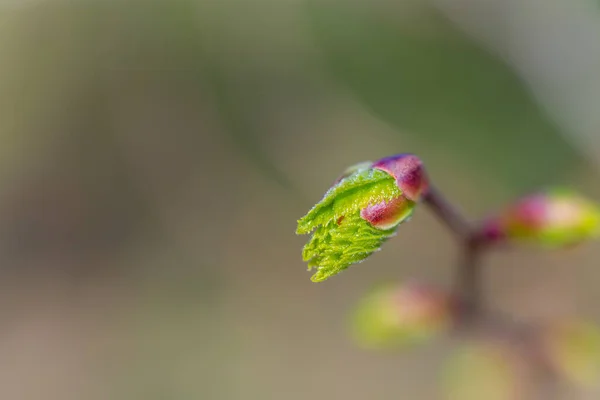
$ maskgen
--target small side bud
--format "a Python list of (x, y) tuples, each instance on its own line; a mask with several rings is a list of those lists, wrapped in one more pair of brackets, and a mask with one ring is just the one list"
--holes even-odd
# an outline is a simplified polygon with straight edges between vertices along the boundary
[(597, 385), (600, 381), (600, 329), (592, 323), (584, 321), (563, 321), (548, 327), (542, 336), (542, 344), (547, 361), (557, 374), (573, 384), (584, 386)]
[(390, 285), (378, 288), (370, 293), (361, 300), (352, 317), (352, 325), (354, 337), (359, 345), (369, 348), (401, 348), (422, 343), (449, 329), (452, 325), (456, 316), (456, 305), (452, 296), (436, 288), (418, 283), (408, 283), (403, 285)]
[(575, 192), (562, 189), (556, 189), (536, 194), (525, 197), (505, 209), (498, 215), (485, 222), (481, 233), (489, 241), (503, 240), (528, 240), (552, 247), (557, 247), (573, 245), (588, 239), (597, 237), (600, 232), (600, 210), (598, 206)]

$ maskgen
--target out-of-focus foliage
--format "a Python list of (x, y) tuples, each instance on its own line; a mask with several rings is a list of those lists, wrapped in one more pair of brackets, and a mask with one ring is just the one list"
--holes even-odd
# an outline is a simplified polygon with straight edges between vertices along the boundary
[(548, 327), (543, 336), (543, 342), (545, 353), (554, 370), (562, 377), (574, 384), (586, 386), (598, 386), (600, 382), (600, 330), (597, 325), (587, 321), (577, 320), (560, 321)]
[[(533, 101), (526, 87), (503, 61), (496, 58), (473, 42), (432, 10), (428, 10), (417, 2), (402, 2), (402, 6), (370, 7), (360, 2), (345, 2), (343, 7), (336, 1), (321, 2), (313, 0), (308, 8), (316, 42), (321, 46), (326, 62), (335, 78), (349, 89), (377, 116), (410, 134), (417, 145), (427, 148), (435, 147), (461, 154), (469, 164), (476, 165), (479, 171), (490, 179), (498, 180), (516, 192), (545, 184), (561, 175), (578, 160), (577, 152), (567, 143), (547, 116)], [(419, 150), (418, 153), (425, 157), (426, 153)]]
[(352, 316), (352, 330), (354, 338), (358, 344), (367, 348), (382, 349), (401, 349), (427, 342), (450, 328), (456, 316), (455, 304), (451, 296), (437, 288), (414, 282), (409, 282), (401, 285), (395, 284), (384, 285), (376, 288), (361, 300)]
[[(378, 272), (361, 276), (362, 268), (343, 282), (332, 282), (333, 297), (304, 281), (298, 250), (302, 241), (290, 234), (290, 223), (309, 207), (333, 176), (320, 173), (359, 159), (408, 150), (424, 155), (437, 181), (482, 209), (495, 194), (561, 178), (574, 159), (510, 71), (443, 19), (422, 10), (427, 1), (365, 0), (144, 0), (8, 0), (0, 3), (0, 241), (2, 320), (0, 398), (61, 400), (102, 399), (279, 399), (342, 398), (346, 399), (433, 398), (422, 394), (434, 386), (429, 372), (439, 363), (436, 355), (388, 359), (351, 349), (343, 340), (338, 316), (371, 279), (403, 275), (412, 267), (441, 281), (447, 278), (439, 267), (454, 254), (446, 251), (446, 236), (425, 216), (387, 251), (373, 260)], [(513, 287), (500, 279), (495, 282), (494, 300), (516, 297)], [(560, 43), (550, 42), (552, 52), (576, 66), (580, 62)], [(594, 248), (580, 259), (580, 270), (596, 271)], [(512, 28), (509, 40), (528, 39)], [(299, 184), (308, 200), (289, 190)], [(418, 357), (420, 368), (406, 361)]]

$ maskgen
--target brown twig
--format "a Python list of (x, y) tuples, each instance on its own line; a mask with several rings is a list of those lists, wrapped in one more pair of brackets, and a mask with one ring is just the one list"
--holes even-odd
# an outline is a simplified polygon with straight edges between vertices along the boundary
[(472, 234), (472, 227), (468, 220), (461, 215), (456, 208), (449, 203), (435, 187), (430, 187), (423, 197), (423, 201), (429, 206), (431, 210), (449, 229), (452, 233), (462, 241), (465, 242), (469, 240)]
[(507, 335), (509, 339), (521, 345), (524, 354), (526, 354), (531, 363), (537, 367), (544, 387), (548, 389), (541, 393), (544, 399), (551, 399), (556, 398), (556, 377), (553, 370), (549, 367), (540, 347), (538, 327), (534, 325), (520, 323), (499, 313), (493, 312), (484, 312), (483, 283), (481, 276), (481, 259), (483, 254), (495, 241), (484, 233), (479, 225), (472, 224), (447, 201), (436, 188), (431, 187), (423, 197), (424, 202), (436, 216), (453, 234), (459, 241), (461, 250), (456, 279), (456, 294), (460, 302), (459, 328), (471, 327), (473, 322), (481, 322), (486, 327)]
[(483, 306), (483, 301), (482, 294), (483, 290), (482, 286), (480, 261), (481, 257), (481, 246), (475, 241), (469, 240), (464, 245), (462, 252), (462, 259), (458, 269), (457, 284), (457, 291), (463, 302), (463, 318), (470, 319), (477, 315)]
[(435, 187), (431, 187), (424, 196), (424, 201), (441, 222), (445, 224), (452, 233), (457, 237), (460, 242), (461, 248), (460, 262), (457, 273), (456, 290), (461, 302), (463, 311), (462, 316), (466, 319), (470, 319), (476, 315), (482, 306), (482, 292), (480, 276), (480, 256), (485, 243), (482, 237), (467, 219), (460, 214), (441, 194)]

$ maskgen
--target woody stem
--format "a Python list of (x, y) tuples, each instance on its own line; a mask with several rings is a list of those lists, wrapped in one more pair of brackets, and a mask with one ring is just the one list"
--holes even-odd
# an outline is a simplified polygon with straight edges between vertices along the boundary
[(435, 187), (430, 187), (429, 189), (423, 197), (424, 202), (429, 206), (432, 211), (441, 222), (445, 224), (452, 233), (460, 240), (464, 242), (467, 242), (471, 236), (472, 228), (468, 220), (461, 215), (456, 208), (447, 201)]
[(482, 285), (480, 277), (480, 256), (483, 243), (476, 231), (465, 217), (442, 196), (440, 192), (431, 186), (423, 198), (424, 202), (436, 216), (453, 234), (459, 240), (461, 247), (461, 260), (457, 272), (456, 283), (457, 287), (456, 290), (461, 300), (464, 311), (464, 317), (469, 318), (475, 315), (481, 307), (482, 299)]

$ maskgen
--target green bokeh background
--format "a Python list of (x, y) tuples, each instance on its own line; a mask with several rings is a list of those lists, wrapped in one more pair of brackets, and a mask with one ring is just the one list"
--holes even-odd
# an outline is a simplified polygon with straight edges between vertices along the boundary
[[(362, 294), (379, 281), (415, 277), (450, 285), (455, 251), (452, 238), (422, 209), (377, 256), (324, 284), (312, 284), (299, 255), (305, 239), (294, 235), (295, 223), (348, 165), (400, 152), (418, 152), (438, 186), (474, 219), (518, 195), (541, 186), (568, 183), (592, 196), (599, 195), (597, 169), (574, 147), (571, 135), (539, 103), (515, 70), (425, 1), (257, 0), (38, 1), (0, 4), (0, 256), (2, 260), (2, 324), (6, 334), (0, 338), (0, 397), (18, 399), (326, 399), (436, 398), (435, 370), (452, 346), (445, 340), (403, 355), (364, 352), (351, 344), (346, 331), (346, 315)], [(490, 299), (497, 307), (525, 316), (582, 312), (600, 318), (593, 277), (600, 246), (594, 244), (566, 253), (544, 255), (524, 249), (490, 257), (487, 278)]]

